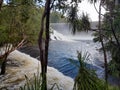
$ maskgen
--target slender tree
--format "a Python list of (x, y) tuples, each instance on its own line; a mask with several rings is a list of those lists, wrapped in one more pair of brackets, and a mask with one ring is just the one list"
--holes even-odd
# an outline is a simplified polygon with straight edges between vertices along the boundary
[(107, 57), (106, 50), (104, 45), (102, 33), (101, 24), (101, 11), (102, 1), (100, 1), (99, 10), (99, 21), (98, 25), (99, 33), (100, 40), (102, 47), (104, 56), (104, 60), (105, 72), (105, 76), (106, 86), (108, 82), (107, 78), (108, 80), (108, 72), (107, 74), (108, 70), (108, 69), (107, 65), (108, 67), (107, 62)]
[[(105, 32), (108, 36), (108, 38), (106, 40), (106, 46), (107, 50), (111, 52), (111, 54), (112, 60), (110, 61), (109, 68), (109, 72), (113, 75), (118, 76), (116, 77), (120, 77), (120, 68), (119, 70), (120, 64), (120, 58), (119, 60), (120, 53), (119, 55), (120, 49), (120, 44), (119, 33), (120, 35), (119, 30), (119, 21), (120, 23), (119, 18), (120, 18), (119, 13), (119, 4), (115, 4), (115, 2), (116, 0), (112, 1), (107, 2), (108, 6), (108, 8), (107, 8), (109, 12), (107, 13), (106, 14), (104, 18), (104, 22), (103, 25), (104, 23), (103, 27), (107, 30), (109, 29), (109, 31), (105, 31)], [(110, 40), (108, 39), (109, 37), (110, 39)]]
[[(120, 46), (119, 31), (119, 3), (117, 6), (115, 3), (116, 0), (103, 0), (102, 2), (104, 7), (108, 12), (104, 15), (101, 14), (102, 17), (103, 15), (103, 19), (101, 25), (102, 33), (101, 33), (103, 41), (104, 41), (104, 49), (108, 51), (110, 51), (111, 55), (111, 59), (112, 59), (108, 65), (110, 65), (107, 67), (109, 68), (105, 70), (107, 74), (109, 70), (109, 74), (110, 73), (118, 77), (120, 77), (120, 68), (119, 70), (120, 62), (120, 58), (119, 60), (120, 53), (119, 55), (120, 50)], [(98, 35), (98, 39), (100, 39), (99, 33)], [(97, 12), (99, 12), (98, 10)], [(96, 39), (97, 41), (97, 38)], [(101, 43), (101, 40), (100, 41)], [(103, 47), (102, 48), (103, 50)]]
[[(41, 22), (41, 29), (40, 30), (38, 42), (40, 51), (40, 58), (41, 62), (42, 76), (42, 90), (47, 90), (47, 83), (46, 76), (47, 70), (48, 56), (49, 41), (49, 26), (50, 12), (50, 8), (51, 0), (46, 0), (45, 7), (42, 17)], [(45, 40), (43, 40), (43, 32), (45, 32)], [(45, 22), (45, 26), (44, 28), (44, 24)]]

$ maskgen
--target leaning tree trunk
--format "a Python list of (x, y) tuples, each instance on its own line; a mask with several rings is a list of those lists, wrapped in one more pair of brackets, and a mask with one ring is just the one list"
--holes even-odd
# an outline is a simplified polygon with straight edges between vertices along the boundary
[(1, 71), (0, 75), (1, 75), (5, 74), (6, 70), (6, 66), (7, 58), (8, 54), (6, 54), (4, 58), (2, 59), (4, 59), (1, 66)]
[[(39, 35), (38, 43), (39, 45), (40, 53), (41, 67), (42, 81), (42, 90), (47, 90), (47, 80), (46, 76), (47, 70), (48, 56), (49, 41), (49, 25), (50, 11), (50, 6), (51, 0), (46, 0), (45, 7), (42, 17), (41, 22), (41, 29)], [(43, 32), (45, 32), (45, 43), (43, 37), (43, 36)], [(45, 24), (46, 24), (44, 28), (44, 25), (44, 24), (46, 18), (46, 23)]]
[(12, 47), (11, 49), (11, 45), (7, 44), (6, 48), (5, 46), (6, 49), (4, 54), (2, 55), (0, 55), (0, 59), (4, 61), (2, 62), (1, 67), (1, 71), (0, 75), (5, 74), (6, 70), (6, 64), (8, 55), (13, 51), (19, 48), (26, 43), (24, 38), (23, 41), (22, 39), (20, 43), (17, 43), (19, 44), (15, 47)]

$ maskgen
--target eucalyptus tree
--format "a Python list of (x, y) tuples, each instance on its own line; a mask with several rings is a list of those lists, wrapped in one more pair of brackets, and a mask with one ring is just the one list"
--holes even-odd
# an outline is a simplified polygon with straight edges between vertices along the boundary
[[(10, 53), (16, 49), (17, 49), (23, 45), (24, 44), (30, 44), (37, 43), (37, 37), (39, 29), (40, 26), (39, 26), (41, 15), (39, 14), (42, 9), (41, 9), (34, 4), (36, 4), (34, 0), (7, 0), (7, 3), (1, 8), (0, 15), (0, 59), (3, 59), (3, 62), (1, 68), (1, 74), (3, 74), (5, 73), (6, 61), (7, 57), (9, 54)], [(3, 49), (4, 47), (4, 51)]]
[[(119, 29), (119, 23), (120, 23), (119, 19), (120, 17), (119, 15), (120, 11), (119, 13), (120, 6), (119, 8), (119, 3), (117, 3), (115, 2), (119, 0), (104, 0), (103, 5), (106, 7), (104, 7), (106, 10), (108, 12), (104, 15), (102, 15), (103, 17), (101, 28), (102, 28), (102, 37), (104, 41), (104, 45), (106, 50), (110, 52), (111, 56), (111, 60), (112, 59), (109, 64), (108, 69), (106, 73), (108, 73), (108, 71), (112, 74), (118, 77), (120, 77), (120, 58), (119, 60), (120, 53), (119, 55), (120, 51), (120, 43), (119, 34), (120, 36)], [(98, 42), (100, 37), (99, 36), (99, 34), (96, 39)]]
[[(104, 62), (105, 72), (105, 76), (106, 86), (108, 82), (108, 70), (107, 59), (107, 55), (104, 43), (103, 33), (102, 22), (102, 16), (105, 16), (100, 12), (102, 11), (102, 7), (109, 5), (107, 4), (108, 0), (89, 0), (90, 2), (90, 3), (94, 4), (94, 6), (96, 10), (96, 11), (98, 14), (98, 30), (97, 28), (98, 32), (97, 33), (99, 37), (99, 39), (98, 39), (101, 44), (103, 52), (104, 58)], [(99, 2), (98, 11), (95, 5), (96, 2)], [(92, 28), (91, 27), (91, 29), (92, 29)]]
[[(103, 37), (106, 42), (105, 44), (106, 50), (110, 52), (111, 56), (111, 60), (109, 64), (109, 70), (110, 74), (112, 74), (118, 77), (120, 77), (120, 69), (119, 71), (120, 67), (119, 69), (120, 65), (120, 59), (119, 58), (120, 54), (119, 43), (116, 42), (120, 42), (119, 35), (120, 37), (119, 26), (119, 22), (120, 24), (119, 17), (120, 19), (119, 14), (120, 12), (119, 11), (115, 13), (117, 14), (115, 17), (112, 23), (112, 25), (108, 18), (110, 18), (109, 15), (105, 15), (104, 21), (102, 27), (105, 29), (103, 33), (105, 36)], [(114, 34), (113, 36), (113, 32), (111, 31), (114, 30), (115, 33)], [(114, 38), (114, 35), (116, 36)], [(111, 30), (111, 29), (112, 27), (112, 30)], [(116, 40), (115, 38), (116, 37)]]
[[(7, 59), (6, 61), (8, 54), (9, 56), (9, 53), (20, 47), (23, 43), (25, 39), (25, 37), (21, 36), (21, 33), (18, 33), (19, 31), (20, 30), (16, 27), (14, 27), (18, 24), (17, 23), (16, 24), (17, 20), (15, 16), (15, 13), (13, 13), (15, 10), (15, 8), (4, 7), (6, 8), (2, 9), (1, 8), (0, 17), (0, 59), (4, 59), (2, 60), (1, 73), (1, 74), (5, 74), (6, 64)], [(21, 37), (18, 37), (19, 36)]]
[(50, 23), (65, 23), (67, 21), (65, 16), (63, 16), (60, 12), (54, 11), (52, 11), (50, 17)]
[(107, 65), (108, 67), (107, 62), (107, 57), (106, 50), (104, 44), (102, 33), (103, 33), (101, 26), (101, 9), (103, 3), (105, 3), (101, 0), (100, 2), (99, 9), (99, 25), (98, 23), (99, 35), (100, 39), (99, 39), (101, 43), (103, 51), (104, 56), (104, 60), (105, 72), (105, 79), (106, 83), (105, 84), (107, 90), (108, 86), (107, 88), (108, 81), (108, 72), (107, 74), (108, 70), (108, 69)]
[(113, 1), (112, 1), (108, 3), (108, 10), (109, 12), (105, 14), (103, 25), (104, 30), (105, 28), (104, 34), (108, 35), (107, 36), (107, 39), (105, 36), (104, 38), (106, 41), (106, 47), (109, 52), (110, 50), (112, 60), (111, 60), (109, 68), (110, 70), (109, 69), (110, 73), (111, 73), (116, 76), (119, 77), (120, 77), (120, 67), (119, 69), (120, 65), (120, 58), (119, 60), (120, 53), (119, 55), (120, 51), (120, 43), (119, 34), (120, 36), (119, 29), (119, 25), (120, 21), (119, 20), (120, 18), (119, 13), (120, 15), (119, 8), (120, 10), (119, 4), (117, 4)]

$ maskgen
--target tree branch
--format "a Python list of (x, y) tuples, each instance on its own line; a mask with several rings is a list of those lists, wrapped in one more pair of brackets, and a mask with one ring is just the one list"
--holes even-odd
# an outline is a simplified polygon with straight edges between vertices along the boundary
[(19, 48), (25, 44), (26, 43), (24, 38), (23, 41), (22, 39), (20, 43), (17, 43), (19, 44), (15, 47), (10, 48), (11, 46), (6, 47), (5, 53), (2, 55), (0, 55), (0, 59), (1, 59), (5, 56), (7, 55), (5, 54), (9, 54), (13, 51)]
[(53, 0), (53, 1), (50, 7), (50, 10), (53, 8), (55, 0)]

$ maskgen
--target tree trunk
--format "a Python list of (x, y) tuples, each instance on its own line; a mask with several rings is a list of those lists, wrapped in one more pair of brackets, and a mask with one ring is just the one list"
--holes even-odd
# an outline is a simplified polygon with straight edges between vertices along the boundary
[(38, 42), (40, 53), (41, 67), (42, 71), (41, 69), (42, 73), (42, 76), (44, 71), (44, 67), (45, 63), (44, 65), (43, 53), (44, 49), (42, 48), (44, 47), (43, 44), (44, 43), (43, 40), (42, 35), (43, 37), (44, 25), (45, 13), (45, 9), (44, 12), (42, 16), (41, 23), (41, 28), (39, 33)]
[(46, 78), (45, 65), (44, 52), (45, 52), (43, 43), (44, 43), (43, 39), (42, 36), (43, 38), (44, 25), (45, 15), (46, 17), (45, 13), (46, 11), (45, 10), (47, 9), (45, 9), (42, 16), (41, 23), (41, 28), (39, 33), (38, 42), (40, 53), (41, 69), (42, 81), (42, 85), (41, 90), (47, 90)]
[(112, 10), (110, 10), (110, 20), (109, 18), (110, 22), (109, 20), (110, 24), (111, 27), (110, 27), (113, 35), (115, 39), (119, 50), (120, 50), (120, 46), (119, 39), (117, 37), (116, 33), (114, 29), (112, 17)]
[(2, 7), (3, 0), (0, 0), (0, 11)]
[(107, 62), (107, 58), (106, 51), (104, 46), (102, 33), (101, 26), (101, 8), (102, 2), (100, 2), (99, 9), (99, 23), (98, 27), (99, 31), (100, 40), (102, 47), (104, 56), (104, 60), (105, 72), (105, 76), (106, 86), (108, 82), (108, 75), (107, 70), (108, 72)]
[[(49, 25), (50, 11), (50, 6), (51, 0), (46, 0), (44, 12), (42, 16), (41, 25), (41, 29), (39, 35), (38, 43), (39, 45), (40, 53), (41, 67), (42, 81), (42, 85), (41, 89), (43, 90), (47, 90), (47, 79), (46, 75), (47, 71), (48, 55), (49, 41)], [(46, 38), (45, 36), (45, 42), (44, 42), (42, 37), (43, 37), (44, 28), (44, 24), (46, 18), (46, 21), (45, 25), (46, 23), (45, 27), (46, 31), (45, 29)]]
[(47, 0), (48, 2), (47, 7), (46, 20), (46, 34), (45, 47), (45, 62), (46, 60), (45, 64), (46, 62), (45, 68), (46, 66), (45, 70), (47, 73), (47, 68), (48, 60), (48, 56), (49, 42), (49, 29), (50, 15), (50, 4), (51, 0)]
[(5, 74), (6, 70), (6, 66), (7, 58), (8, 54), (6, 54), (3, 62), (2, 61), (1, 70), (0, 76), (1, 75)]

